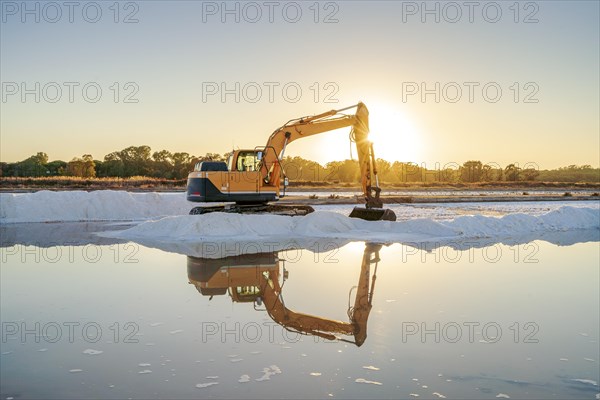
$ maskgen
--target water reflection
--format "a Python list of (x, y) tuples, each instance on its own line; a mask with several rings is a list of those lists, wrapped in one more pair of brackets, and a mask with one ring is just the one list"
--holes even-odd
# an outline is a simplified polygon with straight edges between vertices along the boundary
[[(285, 261), (279, 258), (277, 252), (239, 255), (218, 259), (201, 258), (188, 256), (187, 261), (188, 278), (190, 283), (195, 285), (199, 293), (204, 296), (209, 296), (209, 300), (216, 296), (229, 294), (233, 302), (246, 303), (253, 303), (254, 309), (266, 311), (273, 321), (290, 331), (304, 334), (317, 336), (330, 340), (343, 340), (361, 346), (367, 338), (367, 321), (371, 310), (376, 278), (377, 267), (380, 260), (379, 251), (383, 245), (367, 243), (364, 250), (358, 284), (350, 290), (347, 314), (350, 322), (341, 321), (295, 311), (286, 306), (283, 296), (283, 289), (289, 276), (285, 266)], [(356, 290), (354, 305), (349, 304), (353, 290)], [(354, 337), (354, 341), (340, 338), (340, 334)]]
[(75, 222), (74, 222), (67, 223), (44, 223), (0, 224), (0, 247), (6, 247), (18, 245), (33, 246), (44, 248), (65, 245), (86, 245), (90, 244), (103, 245), (107, 245), (123, 243), (127, 243), (127, 240), (104, 237), (97, 234), (106, 231), (113, 231), (119, 229), (126, 229), (134, 225), (132, 222), (122, 223)]
[[(498, 252), (473, 251), (457, 254), (445, 248), (434, 254), (402, 245), (383, 246), (352, 243), (327, 254), (310, 251), (275, 251), (217, 260), (169, 254), (139, 246), (135, 263), (123, 263), (125, 252), (115, 258), (114, 246), (97, 246), (102, 256), (95, 262), (84, 259), (79, 248), (73, 261), (67, 247), (57, 252), (20, 247), (29, 242), (52, 245), (51, 224), (40, 224), (40, 231), (28, 240), (25, 229), (2, 239), (4, 244), (21, 243), (3, 250), (0, 313), (3, 324), (33, 331), (38, 321), (40, 334), (14, 335), (2, 345), (0, 398), (247, 398), (279, 398), (302, 392), (305, 398), (432, 398), (445, 396), (449, 398), (593, 398), (598, 385), (598, 242), (565, 247), (536, 243), (536, 262), (525, 262), (525, 254), (498, 244)], [(70, 225), (65, 242), (93, 243), (92, 227)], [(102, 327), (101, 340), (82, 335), (86, 323)], [(562, 243), (586, 239), (586, 235), (566, 232), (555, 236)], [(54, 343), (54, 331), (44, 335), (44, 327), (62, 326), (62, 337)], [(134, 342), (125, 341), (131, 323), (140, 328)], [(539, 328), (531, 344), (528, 322)], [(67, 327), (77, 322), (73, 343)], [(327, 339), (345, 338), (361, 347)], [(42, 254), (62, 254), (55, 262)], [(485, 330), (485, 326), (502, 328), (500, 332)], [(461, 327), (460, 337), (448, 328)], [(188, 267), (189, 283), (185, 278), (184, 263)], [(301, 337), (286, 330), (312, 335)], [(480, 244), (467, 242), (468, 250)], [(488, 260), (484, 254), (501, 255)]]

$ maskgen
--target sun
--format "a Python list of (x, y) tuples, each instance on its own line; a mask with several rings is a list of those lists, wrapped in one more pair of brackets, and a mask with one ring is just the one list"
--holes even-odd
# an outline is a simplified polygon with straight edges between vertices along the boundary
[(418, 163), (422, 161), (422, 142), (423, 138), (414, 122), (404, 110), (400, 107), (384, 104), (372, 103), (366, 105), (369, 109), (369, 121), (370, 129), (369, 140), (374, 143), (374, 149), (376, 157), (384, 159), (391, 162), (397, 161)]
[[(423, 137), (413, 120), (403, 107), (391, 102), (374, 102), (370, 101), (365, 103), (369, 110), (369, 123), (370, 129), (369, 138), (374, 144), (375, 156), (393, 163), (394, 161), (409, 162), (420, 164), (423, 160)], [(327, 132), (317, 136), (309, 137), (304, 140), (295, 142), (286, 155), (310, 158), (324, 165), (331, 161), (338, 161), (352, 158), (357, 160), (357, 153), (355, 145), (349, 141), (350, 128), (342, 128), (334, 131)]]

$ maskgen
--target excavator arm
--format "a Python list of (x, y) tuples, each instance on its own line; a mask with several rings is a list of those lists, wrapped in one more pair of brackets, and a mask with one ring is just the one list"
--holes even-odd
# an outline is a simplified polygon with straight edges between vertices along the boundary
[[(361, 186), (365, 199), (367, 208), (382, 208), (382, 203), (379, 196), (381, 190), (378, 183), (376, 163), (372, 143), (368, 141), (369, 127), (368, 117), (369, 113), (367, 107), (362, 102), (355, 105), (337, 110), (333, 110), (317, 115), (291, 120), (273, 132), (269, 138), (265, 147), (260, 166), (260, 171), (265, 184), (279, 187), (281, 172), (281, 164), (287, 145), (298, 139), (346, 127), (351, 127), (350, 138), (356, 145), (360, 170)], [(353, 108), (357, 109), (354, 114), (344, 114), (343, 112)]]

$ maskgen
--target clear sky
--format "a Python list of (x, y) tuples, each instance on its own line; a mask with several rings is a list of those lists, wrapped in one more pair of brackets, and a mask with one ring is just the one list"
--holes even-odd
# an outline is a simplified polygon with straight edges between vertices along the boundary
[[(0, 75), (2, 83), (0, 159), (6, 162), (18, 161), (43, 150), (52, 159), (66, 160), (89, 153), (98, 158), (131, 145), (148, 145), (154, 150), (185, 151), (194, 155), (264, 145), (270, 132), (290, 119), (362, 102), (371, 110), (371, 129), (377, 155), (387, 159), (436, 165), (478, 159), (485, 163), (534, 163), (543, 169), (575, 164), (600, 165), (599, 87), (599, 1), (467, 2), (263, 2), (144, 1), (130, 2), (1, 2)], [(350, 157), (347, 131), (336, 131), (293, 143), (286, 153), (322, 162)]]

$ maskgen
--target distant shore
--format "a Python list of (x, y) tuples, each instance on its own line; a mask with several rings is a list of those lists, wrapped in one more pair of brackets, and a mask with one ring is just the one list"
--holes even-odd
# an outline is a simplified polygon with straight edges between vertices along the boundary
[[(489, 202), (559, 201), (565, 201), (600, 200), (600, 184), (586, 183), (573, 184), (569, 183), (545, 183), (541, 185), (537, 182), (503, 182), (488, 184), (457, 184), (445, 185), (407, 184), (401, 187), (397, 185), (386, 185), (380, 196), (385, 204), (436, 203)], [(360, 204), (364, 202), (359, 186), (324, 186), (288, 186), (288, 192), (294, 193), (283, 197), (278, 201), (283, 204), (307, 204), (316, 205), (339, 204)], [(125, 187), (110, 185), (101, 187), (96, 185), (67, 187), (35, 187), (6, 185), (7, 181), (0, 181), (0, 193), (30, 193), (42, 190), (63, 191), (83, 190), (87, 191), (106, 190), (119, 190), (133, 192), (163, 192), (184, 193), (185, 189), (181, 187), (165, 187), (160, 185), (145, 187)]]
[[(513, 202), (536, 201), (580, 201), (584, 200), (595, 201), (600, 201), (600, 196), (595, 193), (580, 193), (564, 192), (570, 194), (566, 195), (548, 194), (550, 195), (538, 195), (496, 194), (492, 195), (484, 194), (445, 196), (424, 194), (407, 196), (385, 195), (381, 196), (384, 204), (401, 204), (424, 203), (452, 203), (475, 202)], [(360, 196), (340, 196), (336, 198), (325, 197), (321, 198), (315, 198), (311, 196), (288, 196), (281, 199), (279, 203), (289, 203), (319, 205), (336, 204), (360, 204), (364, 202)]]
[[(43, 190), (65, 191), (70, 190), (123, 190), (135, 192), (185, 192), (186, 180), (125, 179), (111, 178), (73, 179), (68, 177), (62, 178), (18, 178), (0, 177), (0, 192), (33, 192)], [(567, 192), (571, 191), (600, 192), (600, 183), (588, 182), (550, 182), (528, 181), (510, 182), (500, 181), (497, 182), (457, 183), (435, 182), (423, 182), (381, 183), (382, 193), (391, 192), (397, 193), (409, 192), (470, 191), (540, 191)], [(300, 181), (292, 181), (287, 189), (290, 192), (300, 192), (309, 194), (319, 192), (335, 192), (341, 195), (361, 191), (359, 184), (347, 183)]]

